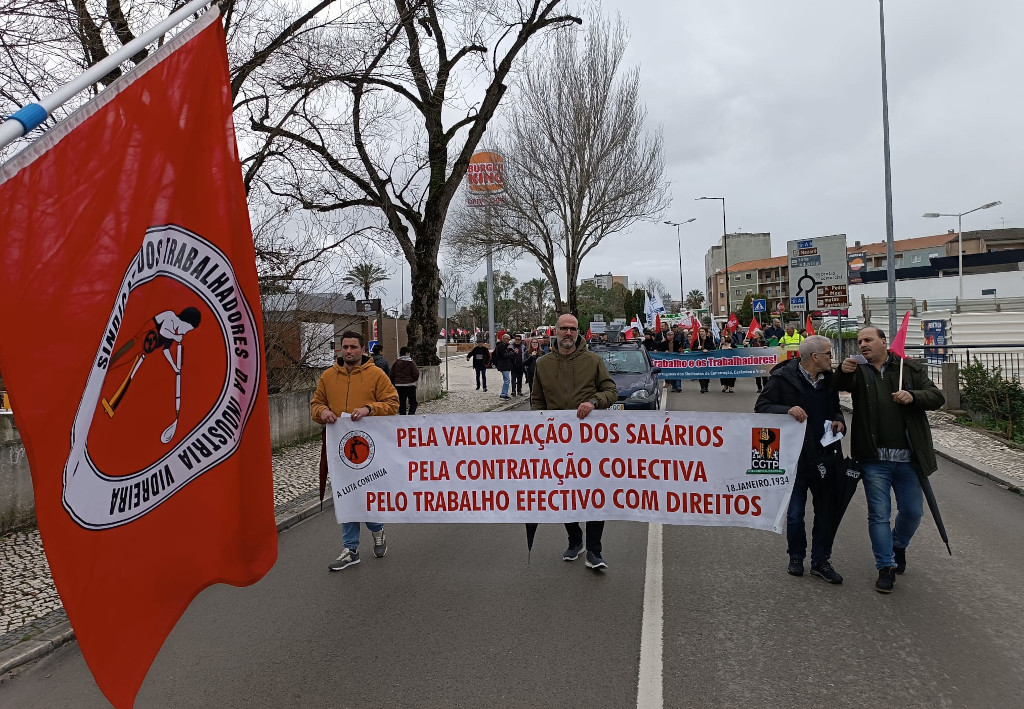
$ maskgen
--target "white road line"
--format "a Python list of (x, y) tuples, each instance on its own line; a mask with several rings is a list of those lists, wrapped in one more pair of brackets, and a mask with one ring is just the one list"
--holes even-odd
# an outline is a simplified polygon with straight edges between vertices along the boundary
[(646, 567), (638, 684), (637, 709), (662, 709), (663, 705), (663, 525), (650, 523), (649, 528), (646, 561)]

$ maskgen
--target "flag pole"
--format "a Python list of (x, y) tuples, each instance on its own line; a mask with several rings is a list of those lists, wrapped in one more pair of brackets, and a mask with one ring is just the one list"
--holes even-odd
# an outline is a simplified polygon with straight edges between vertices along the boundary
[(190, 16), (210, 4), (212, 0), (192, 0), (192, 1), (143, 34), (103, 60), (99, 62), (71, 81), (35, 103), (27, 104), (12, 115), (0, 125), (0, 148), (3, 148), (42, 124), (55, 110), (81, 91), (94, 84), (111, 71), (172, 28), (186, 20)]

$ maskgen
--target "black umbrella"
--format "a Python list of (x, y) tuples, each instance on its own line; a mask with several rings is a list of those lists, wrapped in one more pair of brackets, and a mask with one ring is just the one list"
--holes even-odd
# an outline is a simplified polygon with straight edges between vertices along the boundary
[(836, 464), (826, 467), (827, 472), (819, 487), (822, 493), (830, 525), (830, 539), (834, 539), (846, 511), (855, 493), (861, 478), (862, 473), (850, 459), (838, 457)]
[(538, 526), (538, 523), (526, 523), (526, 534), (528, 550), (528, 564), (531, 557), (532, 548)]
[(928, 477), (918, 471), (919, 480), (931, 514), (939, 532), (941, 538), (945, 544), (949, 555), (952, 556), (947, 533), (938, 508), (936, 499)]

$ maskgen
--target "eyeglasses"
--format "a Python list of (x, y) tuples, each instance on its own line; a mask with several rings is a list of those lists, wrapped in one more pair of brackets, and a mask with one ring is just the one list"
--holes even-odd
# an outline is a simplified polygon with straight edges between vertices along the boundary
[(578, 327), (566, 326), (558, 326), (557, 329), (561, 331), (570, 332), (577, 332), (579, 328)]
[(819, 352), (815, 352), (811, 354), (813, 355), (820, 355), (832, 358), (832, 354), (831, 349), (830, 351)]

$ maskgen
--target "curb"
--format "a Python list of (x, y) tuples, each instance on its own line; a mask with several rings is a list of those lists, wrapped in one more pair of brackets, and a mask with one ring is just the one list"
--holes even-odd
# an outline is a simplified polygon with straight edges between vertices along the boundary
[[(991, 467), (971, 462), (960, 457), (953, 451), (942, 446), (933, 444), (934, 451), (937, 455), (966, 469), (1005, 487), (1010, 491), (1020, 495), (1024, 495), (1024, 489), (1019, 482), (1003, 475)], [(841, 407), (845, 412), (852, 413), (853, 407), (841, 402)]]
[[(0, 653), (0, 676), (5, 674), (19, 667), (49, 654), (75, 638), (74, 632), (69, 622), (64, 622), (47, 630)], [(333, 498), (328, 496), (323, 500), (322, 511), (320, 500), (315, 498), (275, 517), (277, 531), (280, 533), (321, 512), (333, 508)]]

